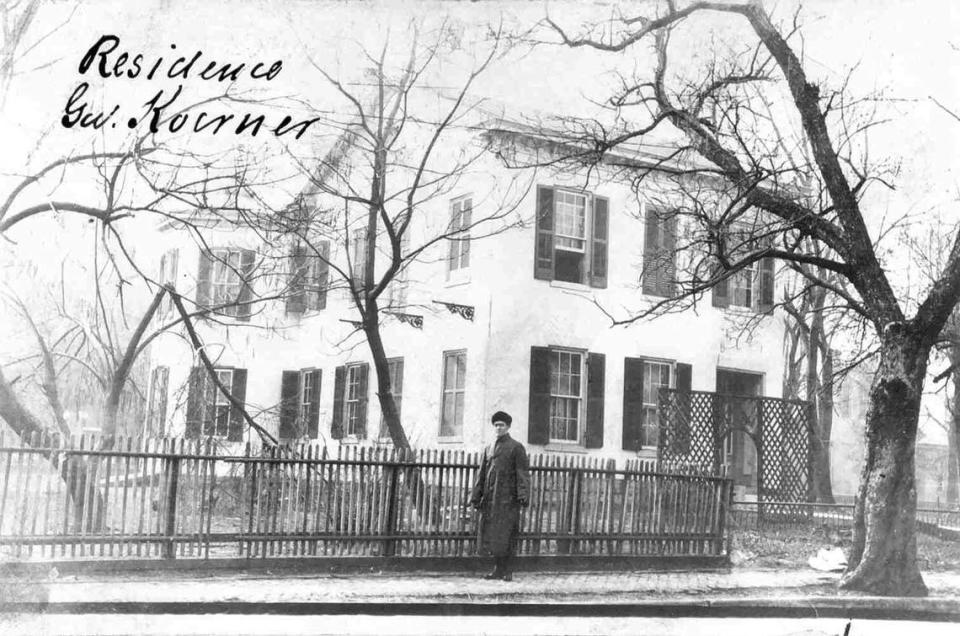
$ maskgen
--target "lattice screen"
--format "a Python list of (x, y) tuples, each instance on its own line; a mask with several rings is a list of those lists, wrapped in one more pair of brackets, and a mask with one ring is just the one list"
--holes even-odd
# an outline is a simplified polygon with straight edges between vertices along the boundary
[[(758, 499), (761, 503), (778, 501), (799, 502), (807, 500), (810, 481), (810, 437), (809, 406), (808, 402), (762, 397), (731, 396), (710, 392), (661, 389), (659, 397), (660, 443), (658, 447), (658, 462), (661, 470), (692, 470), (715, 473), (722, 470), (723, 439), (733, 431), (744, 431), (756, 445)], [(777, 512), (767, 505), (766, 512)]]

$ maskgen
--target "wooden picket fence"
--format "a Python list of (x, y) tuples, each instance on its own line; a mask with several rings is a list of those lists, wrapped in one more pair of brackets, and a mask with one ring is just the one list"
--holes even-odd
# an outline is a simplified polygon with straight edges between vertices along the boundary
[[(469, 507), (470, 492), (480, 460), (479, 454), (455, 450), (427, 450), (405, 453), (386, 448), (339, 446), (335, 451), (309, 444), (277, 448), (219, 446), (217, 440), (149, 439), (121, 438), (109, 445), (89, 436), (78, 440), (43, 437), (9, 440), (0, 435), (0, 550), (13, 557), (39, 559), (285, 557), (357, 556), (466, 556), (476, 552), (477, 513)], [(633, 461), (619, 471), (613, 461), (581, 456), (532, 455), (530, 506), (524, 510), (518, 547), (520, 554), (719, 556), (725, 552), (724, 534), (732, 487), (729, 478), (657, 472), (652, 464)]]

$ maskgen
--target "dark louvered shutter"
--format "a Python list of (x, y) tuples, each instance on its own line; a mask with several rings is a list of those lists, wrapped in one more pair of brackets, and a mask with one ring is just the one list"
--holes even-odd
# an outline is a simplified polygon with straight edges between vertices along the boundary
[(278, 436), (282, 439), (293, 439), (299, 436), (296, 427), (296, 423), (299, 407), (299, 371), (291, 370), (282, 371), (281, 386), (280, 417)]
[(760, 261), (759, 282), (759, 302), (758, 309), (761, 313), (768, 314), (772, 314), (774, 305), (775, 270), (776, 260), (772, 258), (765, 258)]
[(691, 439), (691, 399), (692, 377), (692, 365), (685, 363), (676, 363), (676, 388), (678, 392), (677, 398), (678, 402), (676, 414), (678, 420), (675, 425), (675, 431), (674, 438), (677, 444), (676, 451), (681, 454), (685, 454), (689, 451)]
[(301, 313), (305, 310), (306, 302), (305, 282), (307, 257), (305, 247), (298, 243), (293, 246), (291, 254), (291, 269), (288, 290), (285, 307), (287, 313)]
[(190, 371), (188, 383), (188, 389), (187, 408), (185, 428), (185, 437), (189, 439), (196, 439), (201, 437), (204, 412), (206, 406), (204, 402), (205, 394), (204, 388), (207, 375), (206, 369), (199, 367), (193, 367)]
[(729, 279), (727, 278), (718, 282), (712, 289), (712, 305), (715, 307), (724, 308), (729, 306)]
[(587, 408), (585, 436), (584, 440), (586, 448), (602, 448), (604, 435), (605, 365), (605, 354), (588, 353), (587, 360)]
[(309, 439), (317, 439), (319, 435), (319, 422), (320, 402), (322, 371), (317, 369), (310, 372), (312, 379), (313, 392), (311, 401), (308, 406), (308, 419), (306, 425), (306, 432)]
[(531, 347), (530, 381), (528, 423), (529, 423), (528, 440), (529, 444), (546, 445), (549, 441), (550, 405), (550, 349), (545, 347)]
[(537, 186), (537, 193), (536, 233), (535, 254), (535, 279), (552, 280), (554, 276), (554, 215), (553, 188), (546, 186)]
[(320, 258), (317, 269), (317, 278), (316, 283), (317, 287), (316, 294), (317, 304), (316, 309), (319, 310), (325, 309), (327, 300), (327, 291), (329, 275), (330, 241), (322, 241), (319, 246)]
[(658, 258), (660, 241), (659, 235), (660, 227), (658, 221), (658, 216), (653, 206), (647, 204), (646, 208), (642, 279), (642, 293), (652, 295), (658, 295), (657, 283), (659, 267), (659, 262)]
[(196, 302), (199, 307), (204, 308), (209, 307), (210, 303), (210, 294), (211, 274), (212, 264), (210, 255), (201, 247), (199, 258), (196, 292)]
[(675, 293), (676, 265), (676, 253), (678, 217), (674, 211), (665, 221), (661, 237), (661, 266), (658, 273), (659, 287), (662, 297), (673, 297)]
[(607, 288), (608, 267), (609, 203), (608, 199), (603, 197), (594, 197), (593, 228), (591, 246), (591, 256), (590, 285), (599, 288)]
[(243, 321), (249, 321), (252, 311), (251, 302), (253, 298), (252, 279), (256, 256), (254, 250), (241, 250), (241, 264), (240, 268), (241, 272), (240, 291), (238, 299), (239, 304), (236, 314), (237, 319)]
[(358, 377), (358, 418), (356, 436), (361, 439), (365, 439), (367, 435), (367, 423), (368, 379), (369, 365), (364, 363), (357, 369)]
[(333, 414), (331, 424), (331, 437), (334, 439), (342, 439), (344, 434), (344, 424), (343, 420), (346, 366), (339, 366), (335, 368), (334, 391)]
[(244, 409), (247, 378), (247, 370), (235, 368), (233, 371), (233, 377), (231, 390), (231, 394), (237, 404), (231, 407), (228, 429), (228, 441), (235, 442), (239, 442), (243, 440), (243, 433), (245, 425), (245, 421), (243, 413)]
[(624, 361), (624, 386), (623, 403), (622, 446), (624, 450), (637, 451), (641, 449), (643, 413), (643, 378), (644, 360), (640, 358), (634, 358), (626, 357)]

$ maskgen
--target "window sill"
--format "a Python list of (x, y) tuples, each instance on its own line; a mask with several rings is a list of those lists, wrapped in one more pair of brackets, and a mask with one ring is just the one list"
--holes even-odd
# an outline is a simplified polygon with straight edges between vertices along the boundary
[(438, 437), (437, 442), (439, 444), (459, 444), (463, 443), (463, 439), (461, 435), (461, 437)]
[(550, 452), (555, 452), (587, 455), (589, 451), (584, 447), (578, 444), (557, 442), (549, 442), (544, 448), (545, 451)]
[(564, 281), (551, 280), (549, 283), (550, 287), (578, 292), (585, 294), (589, 293), (593, 288), (586, 284), (582, 283), (575, 283)]
[(446, 280), (444, 286), (447, 288), (451, 288), (463, 286), (468, 285), (471, 281), (470, 276), (460, 276), (452, 277)]

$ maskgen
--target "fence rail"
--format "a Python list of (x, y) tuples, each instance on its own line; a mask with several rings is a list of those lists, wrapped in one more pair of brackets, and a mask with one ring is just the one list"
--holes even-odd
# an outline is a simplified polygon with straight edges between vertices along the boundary
[[(733, 501), (730, 513), (731, 525), (736, 528), (759, 528), (787, 524), (806, 524), (838, 530), (843, 530), (852, 527), (854, 510), (854, 503), (839, 503), (785, 502), (781, 501), (759, 502)], [(960, 529), (960, 509), (939, 507), (918, 507), (916, 513), (917, 521), (933, 526)]]
[[(475, 553), (476, 513), (467, 506), (480, 457), (476, 452), (430, 450), (402, 454), (392, 449), (339, 446), (333, 455), (327, 448), (312, 445), (267, 449), (244, 447), (219, 448), (214, 440), (120, 439), (109, 445), (89, 437), (73, 440), (34, 437), (25, 442), (0, 437), (0, 550), (17, 557), (41, 559), (350, 556), (461, 556)], [(725, 549), (724, 532), (732, 482), (724, 477), (657, 472), (650, 463), (631, 461), (621, 470), (611, 461), (584, 457), (532, 455), (530, 506), (524, 510), (518, 551), (527, 554), (723, 555)]]

